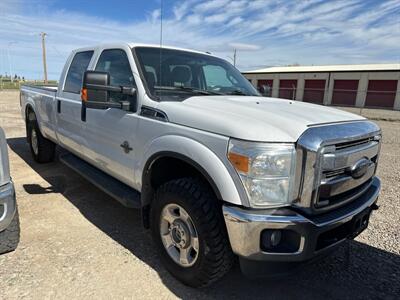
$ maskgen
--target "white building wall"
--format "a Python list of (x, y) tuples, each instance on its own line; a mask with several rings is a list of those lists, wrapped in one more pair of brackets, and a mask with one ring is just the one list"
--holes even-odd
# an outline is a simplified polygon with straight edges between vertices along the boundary
[(397, 85), (397, 89), (395, 101), (394, 105), (394, 109), (396, 110), (400, 110), (400, 73), (399, 75), (399, 79)]

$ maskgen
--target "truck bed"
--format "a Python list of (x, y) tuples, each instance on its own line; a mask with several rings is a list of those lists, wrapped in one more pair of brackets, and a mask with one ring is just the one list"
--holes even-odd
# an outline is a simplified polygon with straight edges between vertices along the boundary
[(20, 89), (21, 89), (22, 92), (26, 91), (29, 92), (34, 92), (54, 97), (57, 91), (58, 87), (56, 86), (45, 86), (27, 85), (22, 85)]
[(56, 97), (58, 88), (54, 86), (42, 86), (26, 85), (22, 85), (20, 90), (21, 92), (21, 96), (20, 98), (22, 110), (21, 111), (23, 119), (26, 117), (26, 109), (28, 105), (33, 108), (35, 112), (35, 116), (42, 134), (46, 138), (57, 142), (55, 123), (55, 111), (57, 110), (57, 106), (55, 102)]

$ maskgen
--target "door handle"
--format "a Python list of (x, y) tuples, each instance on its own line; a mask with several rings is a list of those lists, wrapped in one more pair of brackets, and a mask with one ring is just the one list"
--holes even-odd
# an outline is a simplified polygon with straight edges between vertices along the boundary
[(57, 101), (57, 113), (61, 113), (61, 102), (58, 98)]

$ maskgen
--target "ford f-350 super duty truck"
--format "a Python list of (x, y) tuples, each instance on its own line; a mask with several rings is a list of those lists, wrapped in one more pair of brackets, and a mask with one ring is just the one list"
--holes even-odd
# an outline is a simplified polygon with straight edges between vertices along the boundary
[(229, 63), (208, 53), (160, 46), (118, 43), (74, 50), (67, 60), (57, 87), (42, 87), (22, 86), (21, 91), (21, 111), (26, 123), (27, 137), (34, 159), (40, 163), (53, 161), (56, 144), (66, 150), (60, 160), (126, 206), (141, 209), (144, 226), (151, 229), (154, 242), (167, 269), (185, 284), (198, 287), (214, 282), (228, 272), (237, 255), (243, 271), (250, 273), (255, 265), (298, 263), (321, 257), (345, 240), (356, 236), (367, 227), (371, 211), (377, 208), (380, 181), (375, 175), (380, 151), (381, 131), (377, 125), (360, 116), (327, 107), (289, 100), (262, 97), (252, 85)]

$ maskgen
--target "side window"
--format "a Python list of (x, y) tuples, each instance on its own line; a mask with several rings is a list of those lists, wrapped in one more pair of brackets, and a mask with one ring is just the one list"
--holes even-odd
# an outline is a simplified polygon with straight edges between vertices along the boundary
[(66, 92), (75, 93), (79, 94), (82, 87), (83, 75), (87, 68), (93, 55), (93, 51), (86, 51), (84, 52), (80, 52), (76, 53), (72, 61), (67, 74), (64, 86), (64, 91)]
[[(95, 71), (99, 71), (108, 72), (110, 76), (110, 85), (115, 86), (121, 86), (136, 87), (134, 79), (127, 55), (124, 50), (118, 49), (112, 49), (108, 50), (104, 50), (101, 54), (97, 63)], [(118, 93), (110, 92), (110, 96), (111, 100), (116, 101), (130, 101), (130, 96)]]

